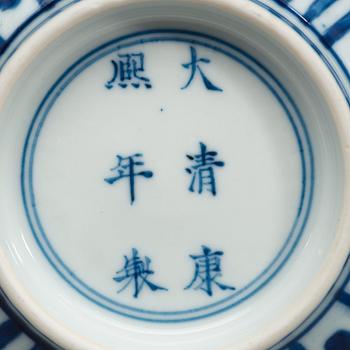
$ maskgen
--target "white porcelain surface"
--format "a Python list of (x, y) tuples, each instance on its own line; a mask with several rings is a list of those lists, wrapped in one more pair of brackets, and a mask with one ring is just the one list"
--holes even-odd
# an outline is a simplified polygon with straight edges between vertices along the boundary
[[(347, 104), (335, 81), (318, 56), (289, 28), (266, 11), (245, 2), (190, 2), (148, 2), (86, 1), (69, 8), (36, 32), (17, 51), (5, 67), (0, 78), (1, 106), (1, 170), (6, 187), (0, 200), (2, 286), (19, 310), (39, 329), (64, 348), (81, 348), (180, 349), (260, 349), (270, 346), (296, 327), (322, 299), (332, 285), (344, 264), (349, 248), (348, 219), (344, 214), (348, 204), (348, 169), (349, 113)], [(188, 191), (192, 177), (184, 170), (191, 164), (185, 155), (198, 153), (201, 141), (226, 165), (215, 168), (216, 196), (212, 188), (201, 194)], [(145, 70), (141, 75), (149, 77), (152, 87), (105, 88), (113, 73), (111, 61), (131, 51), (144, 53)], [(113, 278), (131, 252), (136, 247), (141, 257), (150, 256), (153, 273), (149, 280), (163, 288), (154, 291), (145, 284), (136, 299), (131, 285), (119, 293), (121, 286)], [(222, 275), (218, 281), (231, 288), (220, 288), (216, 283), (212, 296), (205, 290), (186, 289), (195, 275), (193, 255), (203, 253), (203, 245), (220, 252)], [(127, 181), (118, 181), (111, 186), (104, 181), (111, 173), (117, 154), (127, 155), (143, 152), (144, 170), (153, 171), (152, 178), (137, 178), (134, 203)], [(80, 62), (87, 67), (64, 88), (65, 80), (76, 75), (74, 69), (63, 76), (62, 91), (50, 108), (51, 94), (38, 112), (38, 107), (51, 87), (68, 68), (85, 54), (110, 41), (137, 32), (144, 32), (118, 42), (123, 48), (108, 46), (96, 53), (99, 57), (95, 63), (88, 64), (93, 55)], [(199, 70), (190, 82), (190, 70), (182, 65), (190, 61), (191, 46), (206, 61), (199, 62), (206, 78), (219, 89), (209, 90)], [(29, 174), (32, 145), (36, 140), (32, 179)], [(223, 306), (210, 306), (209, 311), (194, 310), (219, 302)], [(236, 48), (202, 34), (225, 40)], [(35, 114), (32, 132), (28, 131)]]

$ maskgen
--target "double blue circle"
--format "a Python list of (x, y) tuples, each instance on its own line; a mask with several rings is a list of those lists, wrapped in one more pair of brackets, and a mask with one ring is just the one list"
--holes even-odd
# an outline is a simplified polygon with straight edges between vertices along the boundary
[[(182, 30), (170, 29), (162, 29), (135, 33), (118, 38), (97, 48), (81, 58), (65, 71), (47, 93), (37, 110), (30, 125), (24, 146), (21, 169), (21, 184), (23, 203), (30, 227), (34, 237), (41, 250), (52, 267), (65, 281), (81, 295), (97, 305), (112, 312), (139, 320), (153, 322), (185, 322), (205, 318), (228, 310), (254, 295), (273, 279), (287, 261), (301, 238), (311, 209), (314, 185), (314, 165), (312, 147), (305, 123), (294, 101), (280, 82), (259, 62), (253, 57), (242, 50), (220, 39), (205, 34)], [(186, 310), (156, 311), (133, 307), (120, 303), (104, 295), (81, 280), (78, 275), (67, 266), (50, 242), (42, 225), (38, 211), (33, 183), (33, 166), (37, 144), (44, 124), (52, 107), (65, 89), (77, 76), (94, 63), (110, 53), (135, 46), (157, 42), (174, 42), (201, 46), (220, 53), (242, 65), (259, 79), (273, 95), (284, 110), (287, 118), (294, 133), (299, 152), (301, 165), (301, 192), (295, 219), (285, 241), (277, 254), (258, 276), (245, 286), (222, 299), (204, 306)]]

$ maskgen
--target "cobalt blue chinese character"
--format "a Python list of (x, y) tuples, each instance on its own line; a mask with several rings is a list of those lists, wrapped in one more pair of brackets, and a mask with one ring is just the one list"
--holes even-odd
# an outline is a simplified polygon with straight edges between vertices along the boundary
[(205, 246), (202, 246), (203, 254), (199, 255), (189, 255), (194, 260), (195, 264), (195, 272), (193, 280), (190, 283), (185, 289), (201, 290), (208, 294), (208, 296), (213, 296), (213, 286), (217, 286), (222, 290), (235, 290), (235, 288), (221, 283), (216, 280), (222, 276), (221, 265), (221, 260), (220, 260), (224, 253), (221, 251), (213, 251), (209, 248)]
[(153, 176), (153, 172), (149, 171), (141, 171), (137, 172), (136, 168), (140, 166), (144, 165), (144, 163), (141, 159), (143, 155), (140, 152), (131, 156), (123, 157), (117, 154), (117, 160), (118, 162), (116, 166), (109, 170), (116, 172), (118, 175), (104, 179), (108, 184), (112, 184), (126, 177), (129, 181), (130, 193), (130, 197), (131, 205), (135, 202), (135, 179), (137, 176), (141, 176), (145, 178), (150, 178)]
[(200, 153), (196, 155), (186, 155), (188, 159), (195, 163), (190, 167), (185, 169), (188, 173), (192, 175), (192, 179), (190, 184), (189, 191), (195, 192), (195, 188), (197, 183), (197, 190), (200, 195), (206, 188), (210, 192), (215, 196), (217, 192), (216, 191), (216, 183), (214, 171), (214, 167), (222, 167), (226, 164), (222, 161), (215, 160), (218, 152), (212, 151), (208, 151), (206, 145), (200, 142)]
[(111, 60), (113, 68), (113, 75), (111, 79), (105, 85), (108, 89), (112, 89), (116, 85), (124, 89), (130, 84), (132, 86), (137, 89), (143, 84), (149, 90), (152, 86), (150, 82), (150, 79), (140, 74), (145, 71), (144, 66), (144, 54), (140, 52), (141, 53), (118, 54), (118, 60)]
[(117, 271), (116, 275), (113, 279), (118, 283), (124, 283), (123, 287), (117, 292), (120, 293), (126, 289), (130, 285), (133, 289), (133, 297), (137, 299), (145, 284), (152, 291), (162, 290), (167, 291), (168, 289), (159, 286), (153, 283), (148, 280), (149, 276), (155, 274), (150, 268), (151, 259), (145, 255), (144, 260), (139, 257), (137, 249), (133, 248), (131, 259), (124, 255), (124, 267), (119, 271)]
[(200, 66), (200, 63), (206, 63), (207, 65), (211, 61), (207, 58), (198, 58), (196, 49), (192, 46), (190, 46), (191, 56), (191, 61), (188, 63), (182, 64), (183, 67), (190, 70), (191, 72), (189, 79), (187, 82), (181, 89), (186, 89), (191, 83), (195, 77), (197, 72), (198, 71), (206, 88), (206, 89), (214, 91), (220, 91), (222, 92), (223, 90), (212, 83), (207, 77)]

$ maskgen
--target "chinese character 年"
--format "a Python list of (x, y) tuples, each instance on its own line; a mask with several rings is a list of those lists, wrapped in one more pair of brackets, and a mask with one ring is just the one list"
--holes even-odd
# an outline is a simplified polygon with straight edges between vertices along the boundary
[(130, 201), (132, 206), (133, 202), (134, 204), (136, 194), (135, 193), (135, 179), (138, 177), (150, 178), (154, 176), (152, 171), (137, 171), (137, 167), (144, 165), (142, 158), (143, 155), (140, 153), (133, 154), (135, 155), (124, 157), (117, 154), (117, 165), (109, 170), (116, 172), (116, 176), (109, 177), (104, 179), (107, 183), (111, 185), (120, 180), (124, 178), (128, 179), (129, 183)]

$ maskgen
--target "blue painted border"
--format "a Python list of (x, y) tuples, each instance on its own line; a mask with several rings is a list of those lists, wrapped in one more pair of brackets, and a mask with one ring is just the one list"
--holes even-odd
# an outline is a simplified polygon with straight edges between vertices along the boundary
[[(42, 251), (50, 263), (63, 279), (81, 294), (95, 303), (113, 312), (141, 320), (156, 322), (182, 322), (206, 317), (231, 308), (254, 294), (274, 277), (289, 257), (297, 244), (302, 234), (311, 208), (314, 183), (314, 169), (312, 147), (303, 119), (295, 104), (285, 89), (272, 74), (255, 59), (236, 47), (220, 39), (207, 35), (195, 32), (172, 29), (141, 32), (124, 36), (107, 43), (90, 52), (75, 63), (63, 74), (50, 90), (39, 107), (32, 122), (28, 133), (23, 152), (21, 180), (23, 201), (28, 219), (35, 238)], [(130, 307), (120, 304), (113, 300), (105, 297), (88, 286), (77, 277), (64, 263), (54, 250), (47, 238), (40, 221), (36, 206), (32, 182), (32, 167), (36, 143), (48, 112), (65, 87), (83, 70), (100, 58), (116, 50), (142, 43), (157, 41), (175, 41), (201, 45), (219, 52), (244, 65), (247, 69), (258, 77), (270, 90), (285, 110), (296, 136), (302, 162), (302, 190), (300, 203), (294, 224), (286, 242), (271, 264), (252, 282), (247, 286), (231, 296), (221, 301), (205, 307), (185, 311), (165, 312), (158, 312)], [(135, 312), (161, 316), (178, 315), (197, 312), (218, 306), (246, 290), (259, 279), (262, 275), (267, 273), (272, 268), (272, 274), (255, 290), (240, 300), (220, 310), (201, 316), (194, 316), (184, 319), (153, 319), (132, 315), (116, 310), (97, 301), (82, 291), (68, 279), (73, 278), (89, 292), (113, 305)], [(242, 55), (249, 60), (265, 73), (281, 90), (292, 107), (297, 116), (301, 131), (306, 141), (305, 146), (298, 132), (298, 128), (282, 98), (276, 92), (268, 81), (257, 71), (244, 62), (238, 57), (229, 52), (209, 44), (188, 38), (161, 37), (138, 40), (127, 44), (115, 45), (124, 40), (147, 34), (179, 34), (195, 36), (215, 41)], [(273, 271), (273, 266), (283, 254), (286, 248), (292, 239), (299, 220), (302, 220), (300, 231), (297, 232), (296, 237), (288, 254), (282, 260), (281, 264)], [(29, 196), (26, 195), (26, 162), (29, 162), (29, 189)], [(307, 177), (307, 166), (305, 158), (305, 150), (309, 155), (310, 178)], [(50, 256), (51, 253), (68, 276), (57, 267)], [(41, 236), (50, 251), (50, 254), (46, 251), (40, 240)], [(305, 218), (303, 218), (303, 204), (306, 199), (306, 205)], [(88, 60), (92, 56), (105, 49), (109, 50)], [(38, 226), (40, 234), (36, 233), (33, 222)], [(33, 129), (38, 119), (38, 130)], [(30, 149), (29, 160), (27, 156), (28, 145)], [(56, 90), (56, 94), (51, 101), (50, 98)], [(305, 190), (310, 185), (310, 194)], [(30, 207), (33, 211), (34, 216), (32, 219)], [(30, 142), (33, 137), (34, 141), (30, 146)], [(49, 99), (47, 107), (46, 104)]]
[[(4, 53), (8, 53), (4, 62), (2, 62), (0, 69), (5, 64), (7, 59), (12, 56), (13, 52), (17, 50), (18, 46), (39, 27), (60, 12), (74, 3), (81, 1), (77, 0), (73, 2), (67, 3), (64, 8), (56, 9), (52, 6), (62, 1), (57, 1), (56, 1), (34, 13), (26, 22), (17, 29), (15, 34), (11, 36), (11, 39), (5, 41), (6, 47), (0, 51)], [(263, 3), (259, 0), (249, 0), (264, 8), (275, 16), (279, 18), (292, 28), (318, 53), (337, 81), (346, 98), (349, 103), (349, 97), (347, 92), (343, 85), (342, 81), (339, 77), (333, 66), (308, 36), (297, 26), (282, 14), (268, 5)], [(273, 0), (276, 2), (288, 12), (289, 12), (295, 17), (300, 20), (300, 26), (312, 31), (315, 35), (319, 37), (319, 33), (304, 19), (300, 13), (287, 6), (288, 0)], [(344, 75), (349, 79), (350, 79), (349, 73), (342, 60), (332, 47), (328, 51), (335, 60)], [(31, 335), (31, 330), (35, 331), (37, 338), (45, 341), (45, 337), (40, 335), (40, 332), (32, 327), (29, 323), (24, 323), (23, 326), (24, 331)], [(1, 307), (5, 306), (9, 308), (15, 309), (15, 308), (9, 299), (4, 295), (0, 295)], [(26, 33), (24, 31), (35, 19), (41, 19), (40, 23)], [(7, 311), (11, 316), (17, 318), (20, 322), (25, 318), (20, 312), (12, 313)], [(344, 270), (342, 271), (348, 275), (347, 279), (349, 280), (350, 276), (349, 271)], [(14, 44), (15, 39), (19, 38), (19, 43)], [(48, 17), (44, 17), (48, 12)], [(52, 348), (50, 343), (48, 348)], [(324, 304), (323, 300), (320, 304)]]
[[(349, 95), (337, 73), (327, 58), (312, 40), (298, 27), (288, 19), (278, 12), (272, 8), (258, 0), (249, 0), (265, 9), (288, 25), (308, 43), (312, 48), (319, 56), (330, 71), (337, 82), (341, 90), (346, 98), (349, 105), (350, 105), (350, 99)], [(306, 28), (314, 34), (320, 42), (331, 55), (339, 66), (342, 72), (350, 82), (350, 72), (346, 67), (343, 61), (333, 48), (333, 47), (323, 40), (323, 37), (307, 19), (300, 13), (291, 6), (284, 2), (280, 0), (272, 0), (279, 6), (295, 17), (298, 20), (299, 24)]]
[[(49, 339), (47, 336), (42, 333), (37, 329), (23, 316), (18, 309), (16, 309), (3, 290), (0, 287), (0, 306), (3, 311), (8, 315), (13, 323), (13, 328), (17, 327), (33, 340), (37, 343), (27, 350), (43, 350), (47, 349), (54, 350), (65, 350), (60, 347)], [(11, 342), (7, 343), (5, 337), (9, 335), (6, 332), (2, 333), (0, 329), (0, 349), (10, 349), (14, 347), (12, 342), (22, 335), (22, 332), (18, 332), (16, 337), (11, 337)], [(5, 339), (4, 343), (1, 343), (4, 337)], [(6, 321), (1, 324), (2, 326)], [(11, 329), (9, 333), (12, 333)]]
[[(42, 6), (39, 10), (35, 12), (27, 18), (24, 22), (19, 25), (16, 29), (10, 36), (10, 37), (5, 40), (4, 41), (3, 45), (0, 45), (0, 56), (4, 54), (5, 52), (15, 40), (33, 21), (39, 17), (44, 13), (55, 7), (61, 0), (54, 0)], [(64, 7), (60, 10), (53, 14), (47, 19), (36, 26), (28, 35), (31, 35), (34, 31), (40, 27), (50, 19), (66, 8), (74, 3), (69, 3)], [(4, 63), (10, 58), (15, 50), (14, 50)], [(16, 48), (23, 42), (23, 39)], [(75, 2), (79, 2), (81, 0), (75, 0)], [(24, 39), (28, 37), (26, 35)]]
[[(344, 292), (344, 290), (349, 282), (350, 262), (350, 255), (349, 255), (342, 269), (342, 272), (334, 283), (329, 291), (317, 308), (307, 318), (302, 324), (276, 343), (272, 348), (278, 347), (278, 345), (288, 340), (288, 338), (291, 338), (291, 342), (288, 344), (294, 343), (306, 335), (328, 312), (331, 308), (337, 301), (342, 302), (341, 298)], [(304, 328), (308, 321), (312, 321), (308, 325)], [(290, 350), (292, 350), (291, 345), (289, 345)]]

